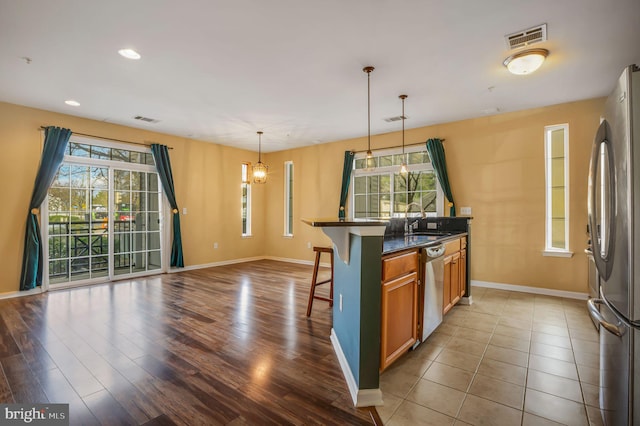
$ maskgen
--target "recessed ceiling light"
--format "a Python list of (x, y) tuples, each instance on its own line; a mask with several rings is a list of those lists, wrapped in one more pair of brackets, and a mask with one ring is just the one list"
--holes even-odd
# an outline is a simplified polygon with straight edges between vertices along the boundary
[(141, 56), (139, 53), (132, 49), (126, 48), (128, 49), (121, 49), (117, 52), (122, 56), (129, 59), (137, 60), (141, 58)]
[(76, 107), (80, 106), (80, 103), (74, 100), (67, 100), (66, 99), (65, 104)]

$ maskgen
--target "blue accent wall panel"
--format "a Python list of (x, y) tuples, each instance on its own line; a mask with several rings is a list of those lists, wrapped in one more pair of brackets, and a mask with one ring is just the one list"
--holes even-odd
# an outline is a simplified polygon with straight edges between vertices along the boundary
[[(356, 382), (360, 386), (360, 305), (361, 301), (360, 296), (361, 264), (360, 254), (361, 250), (361, 237), (350, 234), (350, 262), (347, 266), (342, 259), (336, 258), (334, 262), (334, 293), (333, 328)], [(340, 295), (342, 295), (343, 305), (342, 313), (340, 309)]]
[[(377, 389), (379, 385), (380, 343), (381, 285), (381, 274), (382, 236), (361, 236), (350, 234), (350, 262), (348, 266), (340, 259), (335, 259), (334, 270), (334, 293), (333, 328), (359, 389)], [(343, 300), (343, 310), (340, 312), (340, 294)]]

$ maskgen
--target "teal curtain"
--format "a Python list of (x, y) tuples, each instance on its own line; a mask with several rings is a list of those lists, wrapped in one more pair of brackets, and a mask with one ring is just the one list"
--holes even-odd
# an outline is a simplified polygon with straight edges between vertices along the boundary
[(183, 252), (181, 239), (180, 218), (179, 211), (176, 199), (171, 166), (167, 145), (152, 144), (151, 149), (162, 185), (164, 191), (170, 204), (172, 211), (172, 215), (173, 237), (170, 263), (171, 267), (184, 267)]
[(447, 199), (450, 201), (450, 217), (456, 217), (455, 205), (449, 181), (447, 172), (445, 154), (443, 144), (439, 138), (427, 139), (426, 146), (427, 150), (438, 179)]
[(43, 264), (42, 239), (38, 218), (39, 208), (47, 195), (48, 190), (64, 157), (65, 150), (72, 132), (68, 129), (50, 126), (45, 128), (45, 140), (40, 162), (40, 166), (36, 176), (28, 213), (26, 224), (24, 247), (20, 284), (20, 291), (29, 290), (42, 285)]
[(345, 208), (350, 182), (351, 175), (353, 167), (353, 160), (356, 153), (349, 151), (345, 151), (344, 158), (341, 192), (340, 197), (339, 214), (338, 216), (340, 220), (345, 220)]

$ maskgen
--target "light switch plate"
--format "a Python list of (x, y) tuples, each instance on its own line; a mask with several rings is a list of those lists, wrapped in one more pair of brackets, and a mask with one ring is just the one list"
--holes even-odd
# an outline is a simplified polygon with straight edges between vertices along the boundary
[(472, 214), (472, 210), (471, 207), (461, 207), (460, 210), (461, 215), (470, 215)]

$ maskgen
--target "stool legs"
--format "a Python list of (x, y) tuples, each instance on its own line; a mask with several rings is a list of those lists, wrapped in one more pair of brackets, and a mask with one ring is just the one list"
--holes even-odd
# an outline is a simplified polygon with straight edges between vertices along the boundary
[(333, 253), (331, 253), (330, 257), (331, 271), (330, 290), (330, 294), (329, 299), (330, 307), (334, 307), (333, 306), (334, 295), (333, 297), (334, 286), (333, 280), (334, 274), (334, 262)]
[[(316, 253), (313, 271), (306, 316), (310, 316), (314, 299), (320, 299), (318, 300), (328, 301), (331, 308), (333, 305), (333, 274), (334, 270), (333, 253), (332, 249), (313, 247)], [(317, 282), (320, 260), (321, 254), (322, 252), (331, 254), (331, 276), (328, 280)], [(330, 283), (330, 291), (329, 298), (314, 295), (316, 287), (325, 283)]]
[(320, 257), (321, 252), (317, 251), (315, 258), (311, 284), (307, 310), (306, 316), (309, 317), (311, 313), (313, 302), (315, 295), (315, 290), (317, 283), (317, 276), (319, 267)]

